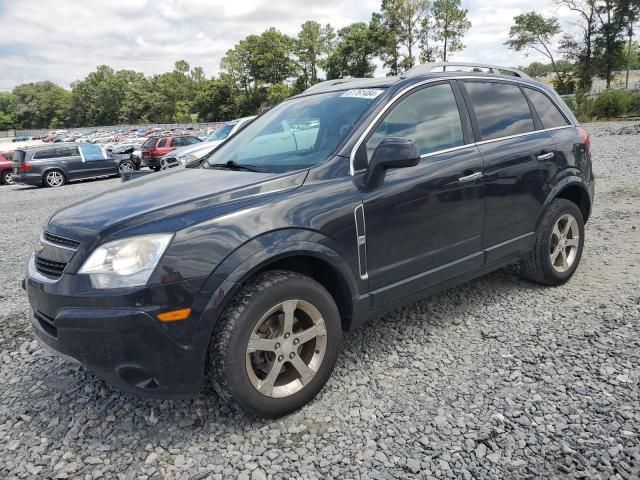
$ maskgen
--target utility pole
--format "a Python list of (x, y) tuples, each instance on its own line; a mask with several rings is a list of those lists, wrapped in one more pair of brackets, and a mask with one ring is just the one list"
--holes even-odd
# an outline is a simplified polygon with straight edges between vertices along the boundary
[(628, 42), (627, 63), (627, 67), (625, 85), (625, 89), (628, 90), (629, 80), (630, 67), (631, 61), (631, 53), (633, 33), (633, 23), (631, 20), (628, 27)]

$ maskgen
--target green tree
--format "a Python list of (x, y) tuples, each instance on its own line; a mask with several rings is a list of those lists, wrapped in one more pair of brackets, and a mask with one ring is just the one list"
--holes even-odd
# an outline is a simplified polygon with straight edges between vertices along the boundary
[(445, 63), (448, 58), (448, 54), (462, 50), (464, 46), (462, 39), (467, 31), (471, 28), (471, 23), (467, 18), (468, 10), (460, 8), (461, 3), (460, 0), (435, 0), (431, 10), (433, 22), (429, 33), (435, 42), (442, 42), (442, 59)]
[(15, 97), (12, 93), (8, 92), (0, 92), (0, 130), (6, 130), (11, 128), (14, 126), (16, 109), (16, 101)]
[(69, 124), (69, 116), (71, 105), (71, 93), (49, 81), (30, 83), (17, 86), (12, 92), (15, 98), (15, 125), (22, 128), (44, 128), (65, 126)]
[(528, 12), (514, 17), (514, 25), (511, 26), (509, 33), (509, 40), (504, 44), (516, 52), (534, 50), (540, 53), (549, 59), (556, 74), (559, 83), (561, 84), (563, 80), (557, 67), (555, 59), (551, 51), (553, 39), (561, 32), (557, 17), (552, 17), (546, 18), (535, 12)]
[(206, 82), (196, 98), (194, 104), (194, 109), (197, 113), (200, 121), (224, 121), (229, 120), (237, 116), (238, 110), (235, 100), (238, 93), (232, 80), (222, 75), (219, 79), (213, 79)]
[(294, 50), (298, 61), (298, 65), (301, 72), (299, 84), (302, 90), (319, 81), (318, 75), (318, 71), (324, 59), (329, 52), (332, 46), (331, 41), (334, 35), (332, 26), (328, 24), (323, 28), (318, 22), (312, 21), (307, 21), (302, 25), (294, 44)]
[[(405, 52), (398, 65), (398, 71), (409, 69), (415, 65), (418, 52), (416, 50), (418, 44), (424, 36), (424, 30), (428, 24), (429, 8), (429, 0), (383, 0), (381, 6), (382, 22), (390, 31), (391, 42), (395, 42), (396, 48), (395, 53), (399, 52), (402, 47)], [(394, 62), (394, 51), (391, 47), (386, 55), (391, 55), (391, 61)]]
[(374, 57), (379, 53), (379, 46), (376, 41), (375, 34), (365, 22), (358, 22), (347, 26), (339, 30), (338, 35), (338, 40), (335, 49), (327, 61), (327, 79), (351, 77), (371, 77), (375, 71)]

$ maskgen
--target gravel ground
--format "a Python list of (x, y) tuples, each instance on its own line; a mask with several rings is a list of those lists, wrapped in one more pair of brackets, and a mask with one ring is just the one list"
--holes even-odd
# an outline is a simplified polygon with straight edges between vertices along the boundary
[(0, 285), (0, 439), (0, 478), (173, 478), (196, 479), (237, 477), (247, 479), (284, 478), (548, 478), (640, 479), (640, 231), (640, 127), (624, 124), (590, 124), (598, 180), (596, 200), (580, 267), (571, 282), (559, 288), (542, 288), (520, 280), (512, 269), (505, 269), (376, 320), (347, 336), (334, 375), (317, 399), (297, 413), (276, 421), (259, 421), (229, 409), (214, 397), (187, 401), (154, 401), (121, 394), (78, 365), (66, 363), (42, 350), (33, 339), (27, 320), (27, 303), (19, 283), (37, 231), (55, 209), (89, 194), (111, 188), (118, 180), (88, 182), (53, 190), (0, 187)]

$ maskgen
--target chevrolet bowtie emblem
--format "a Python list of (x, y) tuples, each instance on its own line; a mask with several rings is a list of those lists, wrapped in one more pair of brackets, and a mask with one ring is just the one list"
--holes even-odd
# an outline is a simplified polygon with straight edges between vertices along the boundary
[(44, 249), (44, 245), (41, 243), (43, 242), (38, 241), (35, 246), (35, 251), (36, 255), (39, 255)]

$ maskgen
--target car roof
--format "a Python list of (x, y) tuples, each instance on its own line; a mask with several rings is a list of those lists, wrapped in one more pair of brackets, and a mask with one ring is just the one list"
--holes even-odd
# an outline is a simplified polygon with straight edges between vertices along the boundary
[(42, 145), (35, 145), (22, 147), (15, 150), (29, 151), (44, 150), (50, 148), (56, 148), (73, 146), (77, 146), (85, 142), (58, 142), (50, 144)]

